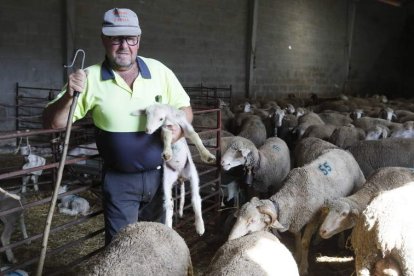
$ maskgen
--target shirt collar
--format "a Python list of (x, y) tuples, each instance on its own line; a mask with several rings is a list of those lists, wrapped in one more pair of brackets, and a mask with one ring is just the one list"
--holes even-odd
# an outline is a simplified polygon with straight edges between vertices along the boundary
[[(106, 58), (101, 67), (101, 76), (102, 80), (116, 79), (115, 78), (115, 76), (111, 68), (107, 59), (108, 58)], [(142, 78), (147, 79), (151, 79), (151, 74), (148, 67), (143, 59), (139, 57), (137, 57), (136, 61), (139, 69), (140, 75), (141, 73)]]

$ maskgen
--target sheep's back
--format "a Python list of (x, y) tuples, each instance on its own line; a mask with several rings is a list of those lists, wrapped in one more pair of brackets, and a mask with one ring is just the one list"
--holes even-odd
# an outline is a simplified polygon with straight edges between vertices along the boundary
[(291, 170), (286, 178), (280, 191), (270, 198), (279, 203), (279, 206), (285, 206), (280, 213), (278, 219), (283, 225), (290, 225), (288, 230), (294, 233), (300, 231), (304, 225), (308, 223), (310, 219), (316, 215), (327, 199), (332, 199), (347, 196), (362, 186), (365, 181), (365, 179), (357, 163), (351, 154), (341, 149), (331, 149), (322, 154), (318, 158), (304, 166)]
[(366, 177), (370, 176), (376, 169), (383, 167), (397, 166), (402, 167), (413, 167), (414, 161), (414, 138), (409, 139), (399, 138), (395, 138), (391, 139), (369, 140), (359, 141), (348, 149), (352, 154), (354, 156), (365, 176)]
[(204, 276), (215, 276), (224, 275), (229, 276), (252, 275), (262, 276), (269, 275), (283, 275), (290, 276), (299, 275), (297, 265), (290, 252), (273, 234), (263, 231), (259, 231), (240, 238), (228, 241), (216, 252)]
[(117, 234), (109, 245), (101, 252), (89, 259), (86, 264), (82, 266), (82, 275), (186, 275), (192, 272), (190, 253), (188, 248), (185, 242), (177, 232), (163, 224), (152, 222), (139, 222), (130, 225), (123, 229)]
[(359, 266), (369, 256), (374, 256), (374, 258), (382, 258), (383, 256), (392, 255), (399, 263), (404, 275), (414, 275), (414, 218), (411, 213), (414, 208), (414, 202), (412, 196), (414, 193), (414, 181), (399, 188), (383, 192), (373, 199), (358, 219), (355, 227), (352, 233), (351, 241), (354, 248)]

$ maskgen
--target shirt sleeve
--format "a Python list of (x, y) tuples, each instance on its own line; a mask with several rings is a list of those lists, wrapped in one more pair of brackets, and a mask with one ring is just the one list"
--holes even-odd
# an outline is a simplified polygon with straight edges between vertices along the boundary
[(166, 76), (167, 82), (167, 90), (166, 92), (168, 97), (167, 98), (169, 99), (168, 104), (175, 107), (176, 108), (189, 107), (190, 105), (190, 98), (175, 75), (171, 70), (167, 68)]

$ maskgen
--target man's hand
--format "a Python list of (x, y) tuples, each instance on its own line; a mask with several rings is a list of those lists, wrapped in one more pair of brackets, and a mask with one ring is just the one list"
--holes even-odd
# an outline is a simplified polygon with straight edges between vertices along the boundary
[(172, 143), (174, 143), (179, 140), (179, 139), (183, 137), (183, 132), (180, 126), (178, 125), (168, 125), (167, 128), (172, 131)]
[(68, 82), (68, 86), (67, 93), (69, 93), (70, 97), (73, 97), (74, 91), (82, 92), (84, 90), (85, 86), (86, 78), (87, 74), (85, 70), (79, 69), (69, 75)]

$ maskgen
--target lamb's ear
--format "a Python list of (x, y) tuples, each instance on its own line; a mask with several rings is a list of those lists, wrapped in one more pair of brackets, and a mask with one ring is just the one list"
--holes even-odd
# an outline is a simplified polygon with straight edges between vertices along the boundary
[(254, 204), (256, 206), (261, 204), (261, 202), (259, 198), (257, 197), (252, 197), (250, 201), (250, 203)]
[(130, 113), (130, 115), (135, 116), (145, 115), (146, 113), (145, 109), (139, 109), (141, 110), (137, 110)]

